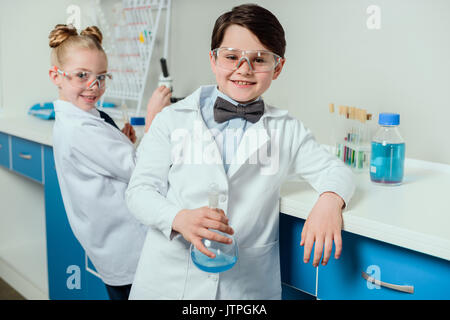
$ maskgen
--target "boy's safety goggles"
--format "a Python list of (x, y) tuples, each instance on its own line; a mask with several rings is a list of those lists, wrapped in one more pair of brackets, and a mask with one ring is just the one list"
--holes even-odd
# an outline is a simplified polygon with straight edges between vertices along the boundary
[(110, 73), (96, 74), (91, 73), (93, 72), (83, 71), (78, 71), (66, 72), (62, 70), (55, 66), (53, 67), (54, 71), (62, 75), (68, 79), (70, 84), (75, 87), (81, 89), (88, 89), (92, 88), (97, 84), (99, 89), (103, 89), (107, 87), (108, 83), (112, 80), (112, 76)]
[(278, 55), (269, 51), (261, 50), (244, 50), (222, 47), (224, 48), (217, 48), (212, 50), (210, 54), (214, 56), (216, 65), (222, 68), (232, 71), (237, 70), (241, 66), (242, 62), (247, 62), (251, 71), (256, 72), (268, 72), (274, 70), (280, 62), (282, 58)]

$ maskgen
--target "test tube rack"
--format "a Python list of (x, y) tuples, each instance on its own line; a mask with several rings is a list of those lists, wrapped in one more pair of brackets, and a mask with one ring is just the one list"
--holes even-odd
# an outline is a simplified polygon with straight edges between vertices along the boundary
[(372, 120), (372, 114), (368, 113), (365, 109), (343, 105), (339, 105), (338, 112), (335, 113), (334, 103), (329, 103), (329, 110), (332, 120), (332, 137), (334, 144), (334, 149), (335, 155), (351, 168), (358, 172), (367, 171), (369, 167), (371, 146), (370, 145), (372, 135), (374, 130)]
[[(113, 80), (100, 101), (101, 106), (104, 98), (109, 98), (121, 100), (122, 104), (121, 110), (114, 110), (108, 109), (108, 113), (120, 116), (127, 110), (124, 106), (127, 101), (134, 101), (136, 105), (135, 115), (139, 116), (142, 108), (143, 98), (149, 71), (151, 58), (159, 28), (162, 12), (166, 10), (164, 41), (164, 51), (163, 56), (167, 59), (170, 18), (171, 0), (128, 0), (116, 1), (114, 5), (108, 5), (111, 10), (106, 11), (100, 0), (96, 0), (95, 5), (97, 24), (104, 34), (104, 47), (108, 57), (109, 72), (113, 75)], [(111, 17), (106, 17), (105, 12), (109, 13)], [(107, 22), (112, 20), (112, 24)]]

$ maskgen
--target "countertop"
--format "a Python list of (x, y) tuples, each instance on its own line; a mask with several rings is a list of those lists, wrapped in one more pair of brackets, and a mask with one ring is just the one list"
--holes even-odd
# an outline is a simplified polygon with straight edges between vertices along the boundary
[[(343, 230), (417, 251), (444, 259), (450, 260), (450, 203), (448, 199), (450, 187), (450, 165), (440, 164), (411, 159), (406, 159), (404, 184), (397, 186), (389, 186), (377, 185), (371, 182), (368, 172), (356, 174), (357, 186), (355, 193), (347, 208), (343, 211)], [(52, 145), (52, 131), (54, 120), (44, 120), (28, 115), (15, 115), (0, 113), (0, 131), (9, 134), (50, 146)], [(281, 191), (281, 198), (280, 211), (286, 214), (306, 219), (318, 197), (317, 193), (307, 182), (297, 181), (291, 181), (284, 184)]]
[[(444, 259), (450, 260), (450, 203), (448, 199), (450, 187), (450, 165), (440, 164), (411, 159), (406, 159), (404, 184), (397, 186), (390, 186), (380, 185), (370, 182), (369, 172), (356, 174), (357, 187), (355, 193), (348, 206), (343, 212), (343, 230), (353, 233), (424, 253)], [(318, 193), (306, 182), (287, 182), (282, 186), (280, 212), (304, 219), (306, 219), (318, 197)]]
[(54, 120), (45, 120), (29, 115), (24, 115), (8, 114), (3, 111), (0, 115), (0, 132), (2, 132), (39, 143), (42, 144), (52, 146), (52, 135)]
[[(42, 144), (52, 146), (52, 136), (54, 120), (44, 120), (28, 114), (22, 115), (4, 113), (0, 113), (0, 132), (2, 132), (22, 138)], [(123, 120), (118, 120), (114, 119), (117, 125), (121, 128), (123, 125)]]

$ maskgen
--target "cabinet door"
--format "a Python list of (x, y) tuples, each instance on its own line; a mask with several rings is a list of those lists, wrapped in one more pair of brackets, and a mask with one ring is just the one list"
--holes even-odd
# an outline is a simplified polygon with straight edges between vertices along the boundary
[(280, 256), (281, 278), (282, 282), (311, 295), (316, 295), (316, 272), (317, 268), (314, 268), (311, 263), (305, 264), (303, 261), (304, 247), (300, 247), (301, 234), (305, 220), (280, 213)]
[(305, 293), (302, 291), (292, 287), (285, 284), (282, 284), (282, 300), (315, 300), (316, 298), (315, 296)]
[(45, 146), (44, 151), (44, 162), (45, 182), (44, 191), (45, 197), (46, 219), (47, 252), (48, 260), (49, 296), (52, 299), (86, 299), (86, 289), (84, 251), (83, 249), (73, 234), (67, 218), (57, 178), (52, 149), (53, 148)]
[[(324, 299), (406, 299), (450, 299), (450, 262), (448, 261), (403, 248), (343, 231), (343, 250), (339, 260), (330, 259), (328, 266), (319, 266), (318, 277), (318, 299)], [(363, 278), (362, 271), (373, 278), (388, 284), (399, 286), (395, 288), (390, 288), (374, 283)], [(413, 289), (413, 293), (406, 293), (398, 290)]]
[(42, 145), (34, 142), (13, 136), (11, 138), (12, 168), (13, 170), (42, 184)]
[(45, 179), (46, 230), (47, 234), (48, 267), (49, 287), (49, 293), (50, 299), (109, 299), (105, 286), (100, 278), (92, 274), (87, 269), (96, 271), (86, 256), (84, 250), (74, 235), (70, 226), (64, 207), (56, 172), (53, 155), (53, 149), (50, 147), (44, 147)]
[(86, 292), (85, 270), (84, 251), (79, 243), (73, 234), (67, 218), (57, 178), (53, 155), (52, 148), (46, 146), (44, 149), (44, 161), (45, 183), (44, 191), (45, 197), (46, 219), (47, 252), (48, 260), (49, 295), (50, 299), (84, 299)]
[(1, 165), (9, 169), (10, 165), (10, 159), (9, 161), (10, 156), (9, 149), (9, 137), (8, 135), (1, 132), (0, 133), (0, 165)]

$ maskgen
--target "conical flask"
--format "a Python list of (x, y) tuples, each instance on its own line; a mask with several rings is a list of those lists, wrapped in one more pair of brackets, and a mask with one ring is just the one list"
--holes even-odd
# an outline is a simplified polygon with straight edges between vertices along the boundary
[[(217, 242), (212, 240), (204, 239), (202, 241), (205, 246), (209, 251), (213, 252), (216, 256), (215, 258), (210, 258), (198, 250), (195, 246), (191, 244), (190, 251), (191, 258), (193, 262), (200, 270), (211, 273), (219, 273), (231, 269), (236, 264), (238, 257), (238, 247), (234, 237), (230, 235), (217, 230), (209, 229), (221, 235), (232, 239), (232, 243), (228, 244)], [(210, 186), (209, 199), (209, 208), (218, 208), (218, 200), (219, 194), (217, 185), (213, 184)]]

